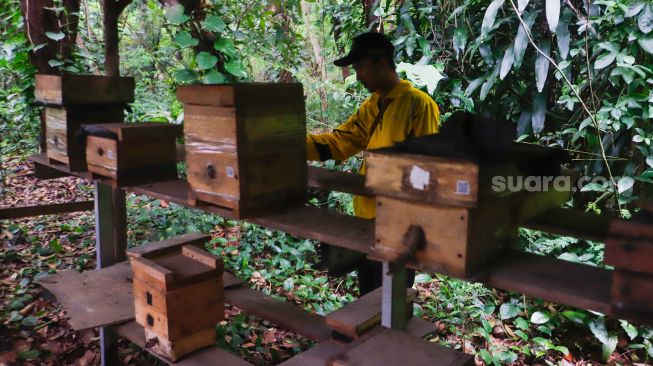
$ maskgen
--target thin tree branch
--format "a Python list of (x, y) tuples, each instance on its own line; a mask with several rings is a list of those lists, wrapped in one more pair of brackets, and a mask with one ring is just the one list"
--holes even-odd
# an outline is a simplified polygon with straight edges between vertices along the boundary
[(621, 209), (619, 202), (619, 195), (617, 185), (613, 175), (608, 161), (606, 152), (601, 138), (601, 130), (598, 122), (585, 103), (571, 82), (563, 71), (555, 61), (538, 47), (534, 41), (531, 33), (522, 17), (520, 15), (518, 9), (513, 0), (509, 0), (516, 16), (524, 29), (531, 45), (535, 48), (538, 53), (548, 60), (561, 75), (568, 86), (579, 101), (583, 109), (589, 116), (597, 132), (602, 159), (605, 164), (614, 193), (617, 206)]

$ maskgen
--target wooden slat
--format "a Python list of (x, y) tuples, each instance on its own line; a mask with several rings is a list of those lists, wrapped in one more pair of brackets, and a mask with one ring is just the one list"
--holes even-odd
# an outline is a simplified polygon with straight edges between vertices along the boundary
[(127, 261), (104, 269), (88, 271), (80, 273), (74, 270), (66, 270), (39, 280), (40, 285), (56, 296), (58, 303), (64, 306), (72, 329), (81, 330), (106, 325), (121, 323), (134, 317), (134, 302), (132, 292), (132, 284), (128, 280), (132, 279), (131, 269)]
[[(326, 324), (335, 331), (353, 339), (357, 338), (380, 323), (381, 318), (382, 288), (378, 288), (354, 301), (331, 313), (326, 316)], [(407, 302), (412, 303), (417, 295), (417, 291), (413, 289), (408, 289)], [(409, 306), (410, 310), (412, 314), (412, 306)]]
[(94, 209), (94, 200), (88, 201), (80, 201), (61, 203), (54, 203), (35, 206), (4, 208), (0, 209), (0, 219), (13, 219), (25, 217), (31, 217), (35, 216), (85, 211)]
[(179, 245), (200, 245), (208, 242), (211, 238), (211, 236), (205, 234), (193, 232), (174, 237), (166, 240), (149, 243), (132, 248), (126, 251), (129, 257), (144, 257), (149, 258), (166, 254), (179, 250)]
[(387, 329), (358, 345), (348, 350), (333, 361), (332, 366), (393, 365), (430, 366), (436, 365), (441, 366), (471, 366), (475, 365), (473, 356), (414, 337), (404, 332)]
[(530, 220), (521, 226), (528, 228), (539, 230), (560, 235), (572, 236), (578, 238), (601, 241), (605, 240), (611, 222), (614, 218), (608, 215), (599, 215), (571, 209), (559, 208), (555, 208)]
[(91, 180), (91, 173), (84, 171), (83, 172), (77, 171), (71, 171), (69, 167), (62, 163), (52, 161), (48, 159), (46, 153), (29, 156), (29, 160), (37, 164), (51, 168), (59, 171), (68, 175), (72, 175)]
[(150, 351), (145, 345), (144, 328), (134, 321), (130, 321), (116, 326), (114, 328), (118, 335), (124, 337), (133, 343), (151, 353), (155, 357), (169, 365), (188, 366), (202, 366), (215, 364), (218, 360), (220, 365), (229, 366), (244, 366), (250, 364), (233, 354), (216, 346), (208, 347), (194, 352), (181, 358), (180, 360), (174, 363), (167, 359), (157, 354)]
[[(308, 206), (303, 206), (286, 210), (282, 212), (245, 220), (247, 221), (297, 236), (320, 241), (337, 246), (355, 250), (364, 253), (370, 253), (374, 239), (374, 221), (338, 213), (324, 209)], [(186, 205), (188, 201), (188, 183), (182, 179), (130, 187), (127, 190), (176, 203)], [(196, 209), (228, 217), (232, 217), (230, 212), (215, 206), (207, 205), (198, 205)]]
[(252, 314), (275, 323), (282, 328), (287, 329), (314, 340), (320, 341), (330, 338), (330, 330), (326, 325), (324, 317), (307, 311), (291, 303), (276, 300), (257, 291), (246, 287), (240, 288), (232, 288), (225, 292), (225, 301), (243, 310), (247, 313)]
[(526, 295), (580, 308), (592, 310), (607, 314), (611, 313), (611, 300), (610, 296), (611, 278), (611, 271), (591, 266), (574, 263), (554, 258), (525, 253), (514, 252), (502, 256), (500, 261), (488, 265), (489, 271), (479, 282), (494, 287), (526, 294)]
[(308, 166), (308, 183), (310, 187), (317, 188), (328, 191), (336, 191), (355, 194), (365, 196), (373, 196), (374, 194), (369, 190), (365, 188), (365, 176), (354, 173), (350, 173), (338, 171), (333, 171), (322, 168)]

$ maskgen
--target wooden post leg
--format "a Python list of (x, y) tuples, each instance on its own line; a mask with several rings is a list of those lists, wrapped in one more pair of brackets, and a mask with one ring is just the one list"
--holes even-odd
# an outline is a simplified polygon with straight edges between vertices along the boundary
[[(126, 206), (124, 190), (114, 188), (109, 185), (95, 181), (95, 212), (96, 234), (96, 268), (102, 268), (107, 267), (119, 262), (126, 260)], [(119, 365), (116, 333), (110, 326), (100, 328), (101, 366)]]
[(404, 265), (399, 268), (390, 268), (391, 264), (388, 262), (383, 262), (382, 306), (382, 326), (396, 330), (405, 331), (408, 319), (407, 316), (407, 271)]

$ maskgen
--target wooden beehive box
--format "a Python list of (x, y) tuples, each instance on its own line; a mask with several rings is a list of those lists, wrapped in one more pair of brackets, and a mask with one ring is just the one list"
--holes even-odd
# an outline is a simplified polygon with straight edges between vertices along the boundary
[(166, 250), (164, 255), (154, 255), (130, 256), (133, 278), (133, 291), (135, 302), (135, 319), (144, 329), (146, 342), (155, 352), (174, 361), (187, 354), (201, 348), (215, 344), (215, 325), (224, 319), (223, 265), (220, 259), (193, 245), (185, 245), (172, 252)]
[(463, 278), (473, 277), (483, 265), (495, 258), (503, 250), (511, 245), (517, 237), (518, 224), (554, 207), (559, 207), (569, 199), (571, 192), (550, 190), (545, 192), (529, 193), (495, 189), (492, 178), (498, 176), (504, 177), (521, 175), (519, 166), (516, 162), (494, 163), (404, 153), (391, 148), (368, 152), (367, 159), (366, 187), (377, 194), (375, 233), (376, 239), (372, 257), (386, 261), (397, 261), (409, 245), (405, 242), (410, 226), (422, 227), (425, 242), (408, 262), (414, 266)]
[(653, 284), (653, 235), (653, 213), (649, 212), (651, 203), (646, 201), (645, 209), (635, 214), (632, 220), (613, 220), (610, 225), (609, 235), (606, 240), (605, 263), (614, 266), (612, 281), (612, 297), (613, 305), (617, 309), (618, 315), (630, 317), (635, 313), (639, 315), (645, 314), (649, 324), (653, 321)]
[(113, 77), (90, 75), (52, 75), (38, 74), (36, 77), (35, 98), (39, 102), (46, 105), (67, 106), (76, 105), (118, 105), (122, 106), (134, 101), (134, 91), (135, 83), (133, 78), (129, 77)]
[(139, 123), (131, 124), (114, 123), (90, 126), (86, 144), (86, 154), (89, 172), (91, 172), (94, 178), (110, 178), (114, 186), (134, 185), (176, 179), (177, 175), (176, 164), (176, 138), (182, 135), (182, 126), (159, 123)]
[(71, 171), (86, 171), (86, 153), (84, 142), (79, 140), (76, 136), (80, 129), (82, 124), (93, 123), (97, 124), (122, 122), (124, 118), (124, 106), (70, 106), (68, 107), (45, 107), (45, 128), (47, 156), (51, 160), (68, 165)]
[(306, 194), (307, 182), (305, 111), (302, 84), (236, 84), (231, 85), (204, 85), (180, 86), (177, 90), (177, 97), (184, 105), (187, 172), (192, 206), (198, 201), (207, 202), (231, 210), (236, 218), (282, 209), (290, 205), (303, 203)]

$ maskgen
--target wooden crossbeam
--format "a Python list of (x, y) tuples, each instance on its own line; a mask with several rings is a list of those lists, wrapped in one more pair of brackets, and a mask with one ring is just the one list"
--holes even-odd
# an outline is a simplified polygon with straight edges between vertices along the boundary
[(56, 203), (33, 206), (18, 207), (4, 208), (0, 209), (0, 219), (14, 219), (26, 217), (30, 217), (42, 215), (46, 215), (77, 212), (92, 210), (94, 209), (94, 200), (89, 200), (87, 201), (78, 201), (62, 203)]

